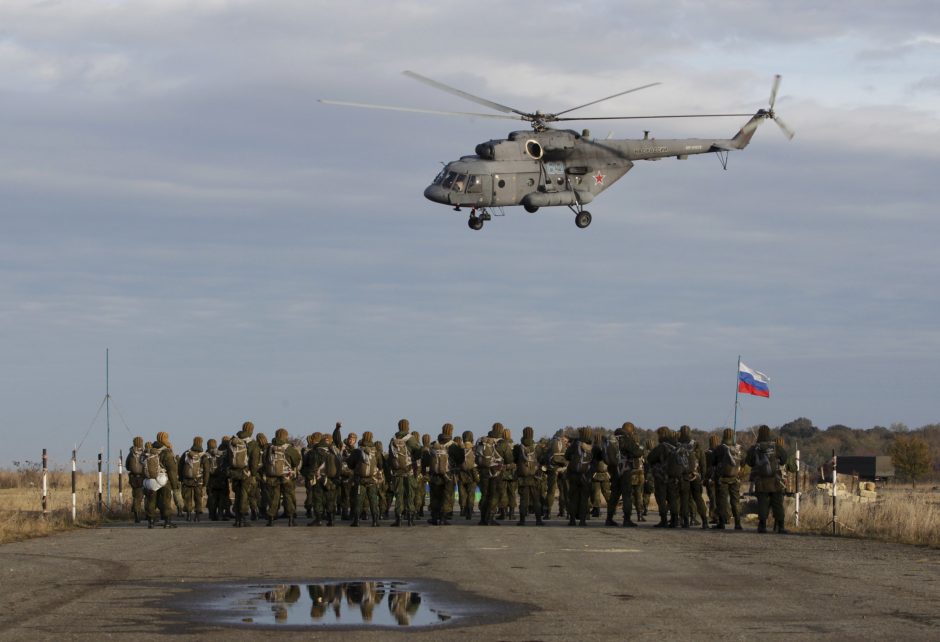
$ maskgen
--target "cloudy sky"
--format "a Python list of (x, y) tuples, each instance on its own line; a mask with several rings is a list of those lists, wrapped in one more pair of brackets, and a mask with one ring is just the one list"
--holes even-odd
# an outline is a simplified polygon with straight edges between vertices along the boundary
[[(399, 416), (434, 434), (446, 420), (478, 434), (493, 421), (546, 434), (566, 425), (731, 425), (737, 357), (771, 377), (771, 399), (741, 398), (739, 426), (809, 417), (820, 427), (937, 423), (940, 380), (940, 217), (940, 13), (928, 2), (527, 2), (281, 2), (242, 0), (45, 1), (0, 1), (0, 415), (4, 444), (0, 466), (37, 457), (44, 446), (60, 464), (77, 443), (88, 460), (105, 444), (104, 413), (93, 421), (105, 391), (105, 350), (110, 349), (113, 452), (126, 447), (131, 435), (168, 430), (179, 451), (196, 435), (221, 436), (249, 418), (268, 434), (283, 424), (295, 435), (329, 428), (335, 421), (388, 438)], [(790, 142), (769, 122), (724, 170), (714, 156), (642, 163), (591, 205), (594, 223), (580, 231), (565, 207), (528, 214), (512, 207), (477, 233), (466, 228), (466, 215), (424, 200), (422, 192), (444, 163), (512, 130), (514, 123), (325, 106), (318, 97), (468, 112), (479, 107), (401, 76), (406, 68), (519, 109), (557, 111), (652, 81), (663, 85), (585, 109), (584, 115), (758, 110), (767, 104), (773, 73), (784, 75), (776, 109), (797, 134)], [(596, 136), (730, 137), (746, 119), (592, 123)]]

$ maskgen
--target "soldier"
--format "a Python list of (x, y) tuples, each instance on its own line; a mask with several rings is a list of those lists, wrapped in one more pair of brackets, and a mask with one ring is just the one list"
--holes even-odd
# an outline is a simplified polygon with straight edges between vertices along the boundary
[(654, 445), (652, 439), (646, 439), (643, 445), (644, 447), (643, 474), (644, 480), (642, 493), (643, 497), (643, 517), (645, 518), (648, 513), (648, 509), (651, 496), (654, 494), (655, 487), (654, 480), (654, 475), (649, 460), (649, 454), (654, 449)]
[(460, 443), (461, 439), (460, 436), (454, 437), (454, 425), (450, 423), (445, 423), (442, 427), (441, 432), (449, 442), (448, 453), (452, 469), (451, 476), (451, 481), (449, 491), (445, 492), (443, 498), (442, 512), (445, 516), (447, 520), (452, 520), (454, 515), (454, 501), (457, 479), (457, 470), (463, 457), (463, 449)]
[(730, 427), (722, 432), (722, 442), (715, 451), (716, 500), (718, 512), (718, 529), (725, 529), (729, 521), (729, 509), (735, 525), (735, 530), (742, 530), (740, 515), (740, 467), (743, 458), (740, 447), (735, 443), (734, 432)]
[(505, 427), (497, 421), (492, 427), (488, 434), (478, 439), (474, 447), (474, 455), (479, 476), (479, 484), (481, 495), (479, 506), (481, 517), (479, 525), (498, 525), (495, 519), (495, 514), (499, 493), (499, 484), (504, 459), (497, 450), (497, 445)]
[(637, 441), (637, 445), (640, 455), (635, 459), (632, 474), (632, 502), (637, 514), (637, 522), (646, 521), (645, 516), (647, 511), (646, 504), (648, 497), (646, 490), (647, 485), (645, 477), (646, 471), (646, 448)]
[(373, 433), (369, 431), (364, 431), (362, 440), (350, 453), (347, 463), (353, 474), (352, 513), (351, 527), (358, 527), (363, 506), (363, 499), (367, 501), (373, 527), (378, 527), (380, 514), (379, 491), (380, 474), (382, 467), (382, 453), (373, 442)]
[(504, 428), (497, 444), (497, 451), (502, 458), (502, 471), (498, 483), (498, 510), (497, 520), (502, 520), (506, 518), (507, 512), (510, 519), (514, 518), (514, 511), (516, 504), (516, 488), (514, 471), (515, 465), (513, 459), (513, 443), (510, 429)]
[(524, 526), (527, 514), (534, 514), (536, 519), (536, 525), (540, 526), (544, 525), (541, 501), (541, 484), (542, 472), (536, 451), (536, 445), (534, 441), (534, 431), (532, 427), (524, 427), (523, 432), (523, 437), (520, 443), (513, 448), (514, 469), (519, 496), (519, 526)]
[(308, 490), (310, 498), (310, 509), (307, 516), (315, 519), (307, 524), (309, 526), (318, 526), (322, 523), (324, 507), (320, 505), (321, 496), (316, 488), (317, 480), (316, 451), (322, 439), (322, 434), (319, 432), (314, 432), (308, 438), (308, 446), (302, 460), (301, 473), (305, 480), (305, 486)]
[(545, 519), (550, 517), (552, 505), (557, 491), (558, 501), (558, 517), (564, 517), (567, 506), (567, 460), (565, 456), (569, 443), (567, 436), (563, 433), (551, 440), (544, 464), (547, 469), (547, 479), (546, 502), (544, 513)]
[(288, 432), (285, 428), (278, 428), (273, 442), (266, 447), (263, 457), (263, 469), (265, 481), (265, 494), (268, 500), (267, 509), (267, 526), (272, 526), (278, 510), (278, 504), (282, 505), (284, 513), (288, 520), (288, 527), (296, 526), (296, 509), (295, 478), (302, 462), (299, 451), (290, 443)]
[(378, 470), (376, 476), (376, 490), (378, 497), (380, 516), (388, 518), (390, 495), (390, 486), (388, 481), (390, 477), (388, 470), (388, 464), (383, 443), (377, 440), (373, 442), (375, 451), (378, 455)]
[(314, 469), (317, 475), (315, 487), (315, 507), (321, 509), (316, 521), (307, 525), (319, 525), (321, 519), (325, 521), (326, 526), (332, 527), (337, 503), (336, 495), (338, 486), (341, 481), (341, 472), (342, 460), (341, 449), (333, 444), (333, 439), (331, 435), (323, 435), (315, 451), (314, 462)]
[(716, 451), (720, 444), (720, 436), (712, 433), (709, 437), (709, 447), (705, 453), (706, 470), (703, 476), (703, 480), (708, 501), (709, 524), (718, 524), (717, 492), (716, 488), (717, 484), (716, 455)]
[(211, 521), (217, 521), (225, 519), (223, 495), (228, 495), (228, 480), (223, 463), (225, 455), (218, 447), (216, 439), (210, 439), (206, 442), (207, 448), (205, 457), (204, 468), (207, 479), (206, 491), (207, 495), (207, 511)]
[(226, 460), (226, 468), (234, 495), (235, 527), (246, 527), (251, 525), (246, 519), (250, 514), (252, 519), (256, 519), (256, 513), (251, 506), (254, 480), (257, 472), (260, 467), (260, 450), (257, 443), (252, 437), (254, 426), (252, 422), (246, 421), (239, 432), (229, 440), (228, 453)]
[(353, 472), (350, 468), (347, 463), (348, 458), (357, 447), (358, 437), (357, 433), (351, 433), (343, 440), (342, 455), (343, 459), (342, 476), (342, 488), (340, 492), (340, 506), (342, 519), (351, 519), (353, 501), (352, 496), (355, 486), (353, 478)]
[(681, 471), (676, 470), (673, 463), (673, 455), (676, 448), (675, 441), (672, 436), (672, 432), (667, 426), (662, 426), (656, 431), (659, 442), (649, 453), (648, 460), (654, 479), (654, 488), (655, 496), (660, 515), (660, 522), (653, 527), (677, 527), (679, 506), (678, 488)]
[(205, 499), (205, 491), (208, 481), (208, 474), (205, 468), (205, 453), (203, 449), (203, 438), (198, 436), (193, 439), (192, 447), (179, 458), (179, 476), (182, 488), (183, 509), (186, 514), (186, 520), (199, 522), (204, 509)]
[(451, 460), (450, 449), (454, 442), (443, 431), (434, 442), (430, 444), (422, 456), (421, 468), (425, 476), (429, 481), (430, 492), (429, 505), (430, 518), (427, 522), (433, 525), (450, 525), (449, 516), (445, 511), (445, 502), (447, 496), (453, 497), (454, 479), (453, 475), (455, 467)]
[(596, 469), (595, 464), (596, 460), (600, 459), (600, 451), (594, 448), (592, 429), (586, 427), (578, 428), (578, 438), (570, 444), (565, 454), (567, 460), (568, 502), (569, 526), (574, 526), (576, 522), (580, 526), (586, 526), (586, 521), (591, 489), (591, 479)]
[(398, 431), (390, 441), (388, 459), (395, 502), (395, 522), (391, 525), (400, 528), (403, 516), (409, 526), (414, 526), (414, 514), (417, 508), (415, 498), (417, 489), (415, 461), (421, 449), (420, 443), (413, 433), (409, 433), (409, 423), (407, 419), (403, 419), (398, 422)]
[[(270, 443), (266, 435), (259, 432), (255, 438), (259, 451), (259, 465), (256, 472), (254, 482), (253, 494), (256, 498), (256, 504), (252, 507), (253, 511), (253, 515), (257, 514), (267, 519), (269, 515), (268, 510), (270, 503), (270, 496), (265, 474), (263, 457)], [(273, 508), (273, 517), (277, 515), (277, 505), (275, 504)]]
[(429, 450), (431, 442), (431, 438), (430, 434), (421, 435), (418, 431), (414, 431), (412, 436), (422, 445), (415, 458), (416, 467), (415, 482), (416, 487), (415, 496), (415, 508), (417, 517), (424, 517), (424, 509), (427, 497), (428, 478), (421, 469), (420, 463), (425, 457)]
[(176, 528), (171, 519), (171, 504), (173, 491), (179, 489), (177, 462), (167, 432), (159, 432), (155, 441), (145, 455), (144, 466), (146, 505), (146, 512), (148, 520), (148, 528), (153, 528), (158, 509), (161, 517), (164, 521), (163, 528)]
[(776, 443), (771, 435), (769, 426), (761, 425), (758, 430), (757, 443), (749, 449), (745, 461), (751, 468), (751, 479), (754, 483), (755, 491), (757, 495), (758, 522), (758, 533), (765, 533), (768, 513), (771, 509), (775, 522), (774, 531), (783, 534), (788, 533), (784, 527), (785, 517), (783, 498), (785, 487), (782, 477), (781, 465), (788, 460), (788, 452)]
[(306, 444), (301, 451), (301, 459), (302, 463), (300, 473), (304, 480), (305, 495), (304, 504), (305, 513), (308, 518), (312, 517), (313, 501), (313, 485), (311, 484), (312, 476), (308, 476), (307, 461), (307, 455), (315, 446), (314, 434), (306, 436)]
[(642, 472), (639, 461), (642, 456), (642, 449), (636, 440), (634, 423), (625, 422), (621, 428), (617, 429), (605, 448), (605, 458), (612, 477), (612, 489), (608, 500), (606, 526), (618, 526), (614, 518), (618, 501), (622, 498), (624, 519), (623, 527), (636, 527), (631, 518), (632, 506), (636, 503), (639, 520), (642, 509), (641, 502), (635, 502), (634, 494), (635, 473), (638, 468), (641, 476)]
[(681, 459), (688, 462), (687, 466), (683, 464), (684, 472), (680, 480), (680, 513), (682, 517), (682, 528), (689, 528), (689, 515), (693, 507), (696, 509), (701, 520), (701, 529), (709, 529), (707, 512), (703, 498), (703, 490), (702, 475), (706, 468), (705, 455), (699, 444), (691, 439), (691, 428), (686, 425), (680, 427), (678, 446), (683, 457)]
[(139, 523), (144, 512), (143, 508), (144, 492), (143, 485), (144, 479), (142, 458), (144, 453), (143, 447), (144, 443), (142, 437), (137, 436), (133, 438), (132, 446), (129, 451), (125, 461), (125, 467), (128, 472), (128, 481), (131, 488), (132, 496), (132, 503), (131, 505), (135, 523)]
[(461, 515), (467, 520), (472, 519), (477, 483), (479, 479), (473, 447), (474, 443), (474, 437), (472, 431), (464, 431), (461, 440), (461, 453), (454, 459), (458, 463), (457, 478), (458, 492)]

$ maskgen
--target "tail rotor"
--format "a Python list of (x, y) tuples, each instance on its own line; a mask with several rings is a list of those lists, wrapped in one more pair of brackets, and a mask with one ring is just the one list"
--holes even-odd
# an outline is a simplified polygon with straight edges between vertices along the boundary
[(769, 104), (769, 108), (766, 113), (766, 117), (775, 121), (778, 126), (788, 139), (792, 139), (795, 135), (794, 131), (785, 124), (776, 114), (774, 108), (779, 86), (781, 81), (781, 74), (775, 75), (770, 95)]

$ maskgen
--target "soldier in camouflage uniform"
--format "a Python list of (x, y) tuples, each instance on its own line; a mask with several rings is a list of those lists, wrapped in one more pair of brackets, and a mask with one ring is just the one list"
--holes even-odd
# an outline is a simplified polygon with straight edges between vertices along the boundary
[(660, 515), (660, 522), (653, 527), (670, 527), (674, 528), (678, 526), (679, 504), (679, 479), (677, 475), (670, 475), (669, 470), (671, 455), (676, 447), (676, 441), (671, 430), (667, 426), (662, 426), (656, 431), (659, 442), (649, 453), (648, 459), (654, 479), (654, 487), (655, 496)]
[(496, 519), (503, 520), (508, 515), (511, 520), (514, 516), (514, 511), (516, 504), (516, 488), (514, 470), (515, 465), (513, 459), (513, 442), (510, 429), (504, 428), (500, 439), (497, 445), (497, 450), (502, 458), (502, 471), (498, 483), (498, 497), (497, 501), (498, 511)]
[(547, 468), (547, 483), (545, 508), (543, 512), (546, 519), (551, 516), (552, 505), (557, 492), (558, 502), (558, 517), (564, 517), (566, 511), (568, 494), (567, 475), (567, 462), (565, 455), (569, 444), (567, 436), (562, 433), (551, 440), (542, 464)]
[(703, 497), (703, 489), (702, 476), (706, 468), (705, 455), (699, 444), (691, 438), (691, 427), (683, 425), (680, 429), (678, 447), (684, 449), (688, 456), (690, 468), (680, 479), (680, 513), (682, 517), (682, 528), (690, 527), (689, 515), (694, 506), (701, 520), (701, 529), (708, 529), (708, 516)]
[(398, 424), (399, 429), (390, 442), (388, 454), (389, 470), (391, 474), (391, 479), (395, 502), (395, 521), (391, 526), (400, 527), (403, 516), (409, 526), (413, 526), (415, 517), (417, 488), (416, 481), (416, 467), (415, 463), (421, 450), (421, 446), (414, 433), (409, 433), (409, 423), (407, 419), (401, 419)]
[[(163, 528), (177, 528), (172, 522), (171, 513), (172, 495), (174, 490), (179, 490), (179, 485), (177, 462), (167, 432), (160, 432), (147, 453), (147, 457), (155, 457), (159, 463), (160, 473), (166, 475), (168, 481), (156, 491), (145, 491), (146, 499), (146, 512), (148, 520), (148, 528), (153, 528), (158, 509), (160, 517), (164, 520)], [(154, 479), (154, 475), (147, 478)]]
[(308, 445), (304, 454), (300, 471), (305, 480), (305, 485), (309, 498), (310, 503), (307, 517), (313, 517), (314, 521), (308, 523), (308, 526), (317, 526), (322, 523), (323, 513), (323, 507), (319, 505), (319, 498), (316, 486), (317, 482), (316, 455), (316, 450), (322, 439), (322, 434), (319, 432), (314, 432), (309, 436), (307, 441)]
[[(255, 514), (268, 519), (268, 508), (270, 504), (270, 500), (269, 489), (265, 478), (263, 457), (270, 443), (267, 437), (264, 433), (258, 433), (256, 437), (256, 441), (259, 451), (259, 465), (254, 480), (253, 496), (256, 496), (256, 504), (252, 507), (253, 511), (253, 518)], [(272, 512), (276, 517), (277, 509), (276, 504)]]
[(452, 439), (443, 431), (438, 437), (422, 454), (421, 468), (425, 476), (429, 481), (430, 492), (429, 503), (430, 518), (427, 522), (433, 525), (450, 525), (449, 516), (445, 511), (445, 507), (447, 496), (453, 497), (455, 468), (451, 458)]
[(310, 478), (307, 473), (307, 454), (312, 450), (315, 445), (314, 434), (306, 436), (306, 444), (301, 451), (301, 469), (300, 473), (304, 481), (305, 494), (304, 505), (305, 513), (308, 518), (312, 517), (313, 501), (313, 486)]
[(187, 521), (199, 522), (204, 509), (205, 499), (205, 492), (208, 481), (208, 473), (205, 467), (205, 453), (203, 449), (203, 438), (198, 436), (193, 439), (192, 447), (181, 455), (179, 462), (179, 477), (181, 481), (183, 506)]
[(321, 519), (328, 527), (332, 527), (337, 503), (336, 495), (338, 487), (341, 482), (342, 457), (340, 448), (334, 445), (332, 435), (323, 435), (314, 453), (314, 468), (316, 472), (315, 499), (314, 505), (317, 512), (317, 519), (309, 525), (320, 525)]
[[(591, 517), (599, 517), (601, 506), (610, 508), (611, 488), (615, 480), (619, 483), (619, 479), (615, 479), (616, 473), (616, 463), (609, 464), (604, 454), (595, 462), (595, 469), (591, 479), (591, 498), (590, 503)], [(603, 429), (595, 429), (593, 437), (595, 444), (603, 450), (606, 439)], [(613, 506), (614, 512), (618, 503), (614, 502)]]
[(740, 511), (740, 466), (743, 460), (741, 449), (735, 442), (734, 432), (730, 427), (722, 432), (722, 442), (715, 451), (715, 468), (718, 517), (717, 529), (724, 529), (730, 521), (729, 517), (733, 517), (735, 530), (742, 530)]
[(709, 524), (718, 524), (717, 491), (717, 475), (715, 457), (716, 451), (720, 444), (720, 436), (712, 433), (709, 437), (709, 446), (705, 453), (705, 457), (706, 467), (703, 479), (708, 500)]
[(642, 493), (643, 497), (642, 501), (644, 522), (647, 514), (651, 496), (653, 496), (655, 488), (653, 471), (649, 461), (649, 454), (654, 450), (654, 442), (650, 439), (646, 439), (644, 443), (644, 454), (643, 466), (644, 480)]
[[(609, 526), (618, 526), (614, 518), (618, 501), (622, 499), (624, 516), (623, 527), (633, 527), (637, 525), (631, 520), (632, 506), (635, 500), (634, 493), (635, 472), (638, 467), (642, 476), (642, 469), (639, 465), (642, 454), (641, 448), (636, 439), (634, 423), (626, 422), (614, 434), (618, 447), (618, 461), (612, 474), (612, 487), (607, 508), (607, 518), (605, 524)], [(636, 502), (638, 518), (642, 511), (641, 502)], [(608, 461), (608, 467), (613, 462)]]
[(757, 497), (758, 523), (758, 533), (765, 533), (768, 514), (771, 509), (775, 522), (774, 530), (779, 533), (787, 533), (785, 527), (785, 514), (783, 500), (785, 485), (783, 480), (781, 467), (788, 459), (788, 452), (776, 443), (771, 435), (769, 426), (763, 425), (758, 428), (757, 442), (749, 449), (744, 462), (751, 467), (751, 476)]
[[(207, 511), (211, 521), (226, 520), (225, 511), (225, 504), (229, 491), (227, 474), (224, 467), (225, 453), (218, 448), (218, 442), (214, 439), (209, 439), (206, 443), (207, 447), (205, 465), (207, 476)], [(223, 442), (227, 445), (227, 441), (223, 439)]]
[(479, 475), (473, 450), (474, 436), (471, 431), (464, 431), (461, 440), (461, 452), (454, 458), (458, 468), (457, 481), (460, 509), (461, 515), (467, 520), (472, 519), (476, 491)]
[(424, 517), (424, 508), (427, 500), (428, 478), (420, 468), (420, 463), (425, 457), (430, 447), (431, 441), (430, 433), (422, 435), (415, 430), (412, 434), (421, 445), (421, 449), (418, 452), (415, 458), (417, 466), (415, 477), (415, 508), (417, 517)]
[(260, 467), (260, 450), (257, 443), (252, 437), (254, 429), (254, 424), (248, 420), (242, 425), (242, 430), (229, 440), (228, 455), (226, 459), (226, 467), (234, 496), (235, 527), (246, 527), (251, 525), (246, 518), (251, 514), (252, 518), (256, 518), (256, 513), (250, 513), (254, 482)]
[(600, 450), (595, 447), (593, 441), (593, 432), (590, 428), (584, 427), (578, 429), (578, 438), (570, 444), (565, 454), (568, 464), (567, 470), (569, 526), (579, 525), (586, 526), (586, 522), (591, 489), (591, 479), (595, 469), (595, 463), (601, 456)]
[(144, 452), (143, 448), (144, 444), (142, 437), (137, 436), (133, 438), (132, 445), (125, 460), (125, 468), (128, 472), (128, 481), (131, 488), (132, 496), (132, 501), (131, 506), (135, 523), (140, 523), (141, 517), (144, 513), (144, 495), (143, 484), (144, 480), (143, 469), (141, 458)]
[(374, 448), (379, 456), (379, 467), (376, 476), (376, 490), (378, 498), (380, 517), (387, 518), (389, 510), (389, 500), (390, 496), (388, 478), (388, 463), (386, 459), (384, 447), (381, 441), (377, 440), (373, 442)]
[(519, 496), (519, 526), (525, 526), (527, 514), (534, 514), (536, 519), (536, 525), (540, 526), (544, 525), (541, 498), (542, 471), (538, 456), (534, 439), (534, 431), (532, 427), (524, 427), (522, 441), (514, 447), (513, 454), (514, 468)]
[(295, 480), (302, 462), (299, 451), (290, 443), (288, 431), (284, 428), (279, 428), (275, 433), (274, 441), (267, 446), (264, 455), (264, 464), (263, 469), (268, 500), (267, 525), (271, 526), (278, 510), (278, 504), (282, 505), (284, 513), (288, 520), (288, 527), (296, 525), (296, 507)]
[(474, 453), (481, 495), (479, 507), (481, 517), (479, 525), (498, 525), (495, 515), (499, 494), (499, 484), (502, 473), (503, 457), (498, 451), (497, 445), (502, 435), (504, 428), (502, 424), (497, 421), (492, 427), (488, 434), (478, 439), (474, 447)]
[(373, 441), (373, 433), (365, 430), (361, 441), (348, 457), (347, 463), (353, 474), (353, 492), (352, 521), (350, 526), (358, 528), (364, 500), (368, 505), (373, 527), (378, 527), (381, 507), (379, 496), (382, 465), (382, 451)]

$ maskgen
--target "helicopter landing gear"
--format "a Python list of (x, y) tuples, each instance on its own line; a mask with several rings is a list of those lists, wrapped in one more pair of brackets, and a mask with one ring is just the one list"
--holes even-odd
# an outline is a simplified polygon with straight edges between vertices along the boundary
[(587, 228), (590, 224), (592, 220), (592, 217), (589, 211), (583, 210), (577, 212), (575, 218), (575, 223), (578, 228), (582, 229)]
[(523, 206), (526, 212), (531, 213), (535, 213), (538, 211), (539, 207), (540, 206), (525, 205)]
[(469, 228), (476, 231), (482, 229), (485, 221), (489, 221), (492, 218), (490, 213), (483, 208), (477, 217), (477, 209), (473, 207), (468, 222)]

